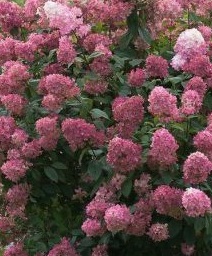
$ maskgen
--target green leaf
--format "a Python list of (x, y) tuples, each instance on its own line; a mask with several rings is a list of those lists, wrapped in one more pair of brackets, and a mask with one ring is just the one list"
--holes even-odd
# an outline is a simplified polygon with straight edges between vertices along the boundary
[(103, 53), (98, 51), (93, 52), (91, 55), (90, 54), (88, 58), (89, 60), (100, 56), (104, 54)]
[(205, 228), (205, 219), (202, 217), (198, 217), (200, 218), (195, 219), (194, 226), (195, 232), (198, 233), (203, 229)]
[(181, 221), (174, 220), (170, 221), (168, 225), (169, 233), (170, 237), (173, 238), (177, 236), (180, 232), (182, 229), (182, 221)]
[(138, 65), (142, 62), (142, 59), (134, 59), (128, 63), (133, 67), (137, 66)]
[(58, 162), (54, 162), (51, 166), (56, 169), (63, 170), (69, 169), (68, 168), (64, 163)]
[(93, 246), (95, 242), (92, 240), (92, 238), (87, 237), (85, 238), (80, 241), (80, 246), (84, 247), (88, 247)]
[(193, 245), (194, 244), (196, 240), (194, 228), (191, 226), (187, 226), (184, 228), (183, 237), (184, 238), (186, 243), (190, 245)]
[(55, 182), (58, 182), (58, 175), (55, 169), (51, 167), (44, 167), (44, 172), (47, 177), (51, 180)]
[(151, 44), (152, 40), (150, 33), (147, 28), (143, 27), (139, 27), (138, 30), (139, 35), (146, 43)]
[(126, 197), (128, 197), (130, 195), (132, 188), (133, 182), (132, 184), (132, 179), (130, 178), (131, 179), (127, 179), (123, 184), (121, 190), (122, 194)]
[(91, 161), (88, 165), (88, 172), (90, 175), (94, 180), (98, 180), (102, 173), (102, 164), (101, 162), (97, 160), (95, 160)]
[(96, 109), (92, 109), (90, 112), (92, 116), (92, 118), (96, 119), (100, 118), (104, 118), (110, 120), (110, 119), (106, 112), (103, 111), (99, 109), (95, 108)]

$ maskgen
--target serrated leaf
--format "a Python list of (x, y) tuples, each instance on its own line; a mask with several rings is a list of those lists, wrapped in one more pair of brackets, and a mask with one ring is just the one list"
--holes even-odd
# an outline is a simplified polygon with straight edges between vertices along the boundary
[(100, 118), (104, 118), (110, 120), (110, 119), (106, 112), (103, 111), (99, 109), (95, 108), (96, 109), (92, 109), (90, 112), (92, 116), (92, 118), (96, 119)]
[(47, 177), (51, 180), (55, 182), (58, 182), (58, 175), (55, 169), (51, 167), (44, 167), (44, 172)]

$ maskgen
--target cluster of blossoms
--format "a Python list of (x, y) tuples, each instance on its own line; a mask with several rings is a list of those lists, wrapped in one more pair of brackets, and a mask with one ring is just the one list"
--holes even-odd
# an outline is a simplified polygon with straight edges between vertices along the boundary
[(168, 215), (175, 218), (181, 218), (182, 216), (183, 211), (182, 210), (182, 199), (183, 191), (179, 189), (174, 188), (167, 185), (161, 185), (160, 187), (159, 185), (153, 193), (153, 201), (156, 208), (156, 211), (161, 214)]
[(151, 114), (158, 117), (161, 121), (169, 122), (170, 120), (174, 120), (178, 118), (179, 114), (179, 111), (177, 107), (177, 97), (168, 92), (168, 90), (161, 86), (156, 86), (151, 92), (148, 99), (149, 103), (149, 105), (148, 109)]
[(182, 203), (187, 215), (191, 217), (195, 217), (204, 216), (206, 212), (211, 211), (211, 201), (209, 197), (202, 191), (198, 189), (192, 188), (188, 188), (184, 193), (182, 197)]
[(79, 93), (79, 89), (76, 85), (74, 81), (68, 77), (58, 74), (51, 74), (41, 79), (39, 85), (38, 90), (40, 94), (45, 95), (43, 98), (42, 105), (46, 108), (52, 111), (57, 110), (66, 99), (69, 99), (74, 97), (78, 95)]
[(143, 105), (144, 101), (142, 97), (140, 96), (133, 96), (131, 97), (118, 97), (113, 101), (112, 105), (112, 109), (114, 120), (119, 123), (116, 125), (118, 132), (119, 136), (125, 138), (130, 138), (135, 130), (142, 121), (143, 119), (144, 113), (144, 109)]
[[(202, 188), (210, 178), (212, 167), (212, 113), (209, 117), (207, 127), (200, 129), (205, 121), (204, 116), (212, 109), (203, 100), (211, 95), (206, 90), (212, 87), (211, 41), (212, 29), (203, 25), (182, 31), (182, 27), (178, 28), (177, 18), (185, 18), (185, 10), (197, 11), (199, 16), (208, 14), (212, 7), (211, 0), (151, 0), (138, 2), (119, 0), (102, 0), (74, 1), (70, 4), (68, 0), (26, 0), (24, 6), (20, 7), (11, 1), (0, 0), (0, 63), (1, 67), (0, 88), (1, 116), (0, 121), (0, 168), (4, 185), (0, 192), (3, 201), (0, 216), (0, 231), (10, 238), (5, 243), (16, 242), (5, 249), (4, 256), (28, 256), (21, 241), (33, 237), (43, 220), (37, 223), (38, 227), (31, 223), (27, 232), (25, 224), (20, 238), (13, 230), (29, 218), (32, 210), (35, 216), (41, 209), (50, 220), (45, 237), (47, 241), (45, 252), (37, 252), (41, 249), (37, 247), (35, 256), (77, 256), (81, 254), (96, 256), (108, 256), (112, 250), (116, 251), (113, 240), (120, 239), (120, 246), (124, 239), (146, 236), (146, 241), (152, 245), (171, 239), (172, 235), (169, 231), (169, 223), (187, 223), (186, 217), (199, 218), (209, 218), (211, 214), (211, 201), (209, 188)], [(160, 43), (155, 40), (153, 47), (140, 39), (148, 37), (148, 29), (153, 39), (169, 37), (169, 47), (177, 37), (174, 49), (175, 55), (170, 64), (166, 52), (158, 56)], [(75, 246), (69, 241), (70, 227), (65, 224), (57, 227), (56, 219), (66, 223), (73, 223), (73, 227), (79, 225), (87, 237), (85, 241), (92, 241), (92, 248), (81, 245), (81, 234), (73, 238)], [(192, 255), (199, 246), (188, 244), (184, 236), (175, 248), (185, 255)], [(140, 16), (145, 12), (147, 28), (140, 28)], [(62, 240), (54, 246), (50, 236), (52, 232)], [(195, 113), (201, 115), (198, 129), (192, 119)], [(78, 211), (84, 207), (85, 217), (83, 223), (79, 223), (82, 219)], [(70, 213), (64, 218), (64, 201)], [(131, 22), (139, 26), (138, 32), (130, 27)], [(147, 58), (145, 54), (140, 54), (139, 49), (147, 49)], [(179, 70), (184, 72), (183, 76), (174, 77)], [(201, 239), (205, 234), (206, 226), (201, 232)], [(75, 219), (75, 203), (77, 206), (77, 218)], [(184, 226), (179, 232), (179, 238), (184, 231)], [(102, 243), (105, 238), (109, 240), (107, 245)], [(99, 110), (99, 115), (91, 111), (95, 109)], [(194, 144), (196, 151), (189, 152)], [(104, 110), (109, 118), (105, 118)], [(187, 187), (195, 185), (199, 188)], [(28, 244), (34, 243), (32, 238)], [(127, 51), (126, 58), (123, 49)], [(72, 198), (72, 204), (67, 203)]]
[(177, 160), (177, 156), (176, 152), (179, 147), (174, 137), (173, 136), (167, 129), (162, 128), (158, 130), (153, 134), (151, 146), (148, 157), (149, 157), (148, 162), (150, 166), (150, 167), (159, 169), (162, 168), (167, 168), (174, 164)]
[(70, 148), (74, 151), (78, 149), (82, 148), (87, 144), (96, 145), (101, 146), (104, 142), (104, 134), (96, 129), (96, 127), (92, 124), (87, 123), (84, 119), (74, 119), (68, 118), (63, 121), (62, 126), (62, 131), (65, 138), (68, 142), (70, 146)]
[(129, 140), (123, 139), (116, 137), (109, 142), (107, 158), (107, 162), (113, 167), (115, 171), (117, 171), (125, 173), (135, 170), (141, 163), (141, 146), (136, 144)]
[(72, 245), (71, 247), (71, 245), (67, 238), (63, 238), (61, 242), (58, 244), (57, 244), (49, 251), (48, 256), (58, 256), (62, 255), (66, 256), (64, 255), (74, 256), (78, 256), (77, 252), (76, 251)]

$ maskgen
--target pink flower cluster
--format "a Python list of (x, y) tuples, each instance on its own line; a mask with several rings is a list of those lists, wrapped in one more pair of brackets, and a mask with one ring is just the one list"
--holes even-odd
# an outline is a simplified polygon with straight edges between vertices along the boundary
[(149, 55), (146, 60), (145, 67), (145, 71), (147, 75), (147, 77), (156, 77), (163, 78), (167, 76), (168, 74), (168, 64), (167, 60), (163, 58), (160, 56), (153, 55)]
[(211, 210), (211, 201), (209, 197), (202, 191), (198, 189), (194, 188), (187, 188), (182, 197), (182, 202), (183, 206), (185, 209), (187, 216), (194, 217), (204, 216), (207, 212)]
[(212, 164), (209, 160), (203, 153), (199, 152), (195, 152), (195, 153), (190, 154), (184, 163), (183, 168), (183, 177), (185, 182), (187, 183), (196, 184), (206, 181), (208, 177), (212, 170)]
[(146, 74), (144, 70), (140, 68), (136, 68), (138, 69), (132, 70), (131, 71), (128, 75), (128, 82), (131, 87), (141, 87), (145, 81), (146, 79)]
[(148, 155), (148, 163), (150, 167), (159, 169), (163, 168), (167, 168), (169, 167), (177, 161), (177, 156), (176, 152), (179, 147), (175, 139), (171, 133), (166, 129), (162, 128), (154, 132), (152, 139), (151, 147)]
[(144, 99), (140, 96), (133, 96), (131, 97), (118, 97), (113, 101), (112, 106), (112, 111), (114, 119), (114, 120), (118, 122), (117, 127), (119, 132), (119, 136), (124, 138), (128, 138), (131, 137), (134, 131), (138, 126), (140, 122), (142, 122), (144, 114), (144, 107), (143, 109)]
[(108, 256), (107, 249), (107, 245), (101, 244), (103, 245), (98, 245), (94, 248), (93, 248), (91, 256)]
[(105, 228), (100, 221), (101, 220), (95, 219), (91, 219), (89, 218), (85, 220), (82, 225), (81, 228), (83, 231), (84, 233), (85, 231), (86, 236), (90, 237), (91, 236), (101, 236), (105, 233), (106, 229)]
[(160, 120), (161, 121), (168, 122), (172, 120), (174, 120), (179, 117), (179, 112), (177, 106), (177, 97), (168, 92), (168, 90), (161, 86), (156, 86), (151, 92), (148, 99), (149, 103), (148, 111), (153, 115), (158, 117)]
[(153, 241), (158, 242), (166, 240), (169, 238), (168, 224), (155, 223), (154, 225), (153, 223), (149, 229), (148, 233), (147, 233), (148, 235)]
[(47, 256), (58, 256), (62, 255), (67, 256), (78, 256), (78, 255), (75, 249), (70, 243), (67, 238), (63, 238), (59, 244), (54, 245), (54, 246), (49, 252)]
[(64, 64), (71, 64), (73, 63), (75, 58), (77, 54), (72, 43), (71, 44), (70, 38), (67, 37), (69, 36), (64, 36), (60, 38), (59, 43), (59, 47), (57, 53), (57, 58), (59, 63)]
[(104, 140), (104, 134), (101, 132), (96, 130), (95, 126), (92, 124), (88, 123), (83, 119), (77, 118), (79, 119), (75, 119), (67, 118), (69, 119), (65, 119), (62, 123), (62, 131), (65, 138), (68, 142), (70, 147), (73, 151), (77, 151), (76, 150), (84, 147), (88, 144), (93, 145), (91, 146), (99, 145), (99, 146), (103, 144)]
[(6, 178), (14, 182), (20, 181), (19, 180), (23, 177), (24, 177), (26, 173), (29, 168), (29, 163), (21, 159), (10, 159), (12, 160), (8, 160), (2, 165), (1, 169), (2, 173), (6, 176)]
[(134, 143), (130, 140), (124, 139), (118, 138), (120, 137), (114, 137), (109, 143), (108, 147), (107, 162), (113, 167), (115, 171), (126, 173), (135, 170), (141, 163), (141, 151), (142, 149), (140, 145)]
[(28, 200), (30, 189), (29, 185), (24, 183), (22, 184), (20, 184), (12, 186), (8, 191), (5, 197), (7, 203), (6, 208), (8, 214), (12, 217), (18, 217), (23, 218), (25, 217), (24, 213), (26, 205)]
[(36, 130), (39, 134), (40, 136), (39, 141), (39, 145), (45, 150), (51, 150), (55, 149), (56, 146), (60, 135), (60, 132), (58, 128), (57, 127), (57, 118), (45, 117), (36, 121)]
[(24, 251), (23, 244), (21, 243), (17, 243), (15, 244), (14, 244), (8, 247), (5, 251), (3, 255), (6, 256), (27, 256), (29, 255), (25, 252), (27, 251)]
[(161, 185), (157, 187), (153, 193), (153, 201), (156, 208), (156, 211), (161, 214), (167, 215), (177, 219), (182, 217), (183, 212), (182, 209), (182, 199), (183, 191), (179, 189), (165, 185)]
[(43, 95), (45, 95), (42, 102), (43, 106), (50, 110), (57, 110), (60, 105), (67, 99), (73, 98), (79, 94), (80, 90), (76, 85), (74, 81), (68, 77), (58, 74), (52, 74), (42, 78), (39, 83), (38, 92)]
[(92, 95), (96, 95), (103, 94), (107, 91), (108, 87), (108, 83), (106, 81), (102, 80), (91, 80), (85, 83), (84, 91), (85, 91), (90, 94)]
[(112, 206), (106, 210), (105, 214), (104, 219), (106, 223), (107, 229), (113, 233), (126, 229), (129, 224), (130, 224), (131, 218), (131, 214), (129, 210), (126, 206), (127, 205), (121, 205), (117, 204), (117, 205)]

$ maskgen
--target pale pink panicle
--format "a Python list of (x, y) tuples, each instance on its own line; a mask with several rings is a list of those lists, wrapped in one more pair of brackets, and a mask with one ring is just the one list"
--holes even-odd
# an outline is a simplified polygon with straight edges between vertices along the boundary
[(84, 91), (86, 91), (88, 93), (92, 95), (96, 95), (103, 94), (107, 91), (108, 87), (108, 83), (106, 81), (102, 80), (90, 80), (85, 83)]
[(19, 147), (23, 146), (24, 143), (26, 143), (29, 137), (30, 136), (26, 133), (27, 132), (19, 128), (17, 129), (16, 129), (12, 135), (12, 142), (14, 146)]
[(74, 152), (78, 149), (85, 147), (88, 142), (92, 145), (100, 145), (102, 144), (104, 139), (104, 135), (99, 131), (97, 131), (95, 126), (94, 125), (94, 124), (87, 123), (84, 119), (80, 119), (80, 118), (76, 119), (66, 118), (62, 123), (62, 129), (63, 135), (68, 142), (70, 147)]
[(15, 58), (15, 50), (14, 52), (15, 42), (16, 42), (13, 38), (9, 37), (4, 38), (6, 39), (1, 39), (0, 42), (0, 63), (1, 65), (7, 61), (11, 60)]
[(187, 216), (192, 217), (197, 217), (204, 216), (207, 212), (211, 210), (211, 201), (209, 197), (202, 191), (198, 189), (190, 187), (191, 188), (187, 188), (182, 197), (182, 202), (184, 209), (185, 207), (186, 214)]
[(70, 7), (66, 5), (62, 4), (58, 2), (48, 1), (46, 1), (43, 8), (45, 14), (49, 21), (49, 26), (52, 28), (58, 28), (60, 31), (61, 35), (65, 35), (68, 34), (83, 25), (82, 11), (78, 8), (74, 6), (75, 7)]
[(151, 190), (151, 185), (149, 184), (151, 180), (151, 176), (150, 175), (146, 173), (142, 173), (139, 178), (140, 179), (135, 179), (134, 184), (134, 189), (136, 193), (140, 196), (145, 194), (148, 193), (149, 193), (150, 188)]
[(58, 146), (57, 145), (60, 134), (58, 133), (56, 134), (50, 134), (46, 136), (41, 136), (39, 139), (39, 144), (43, 150), (49, 151), (56, 150), (54, 149)]
[(5, 197), (7, 204), (6, 209), (9, 216), (13, 217), (17, 217), (24, 218), (25, 216), (24, 212), (28, 199), (30, 191), (30, 187), (28, 184), (24, 183), (22, 184), (20, 184), (12, 186), (7, 192), (6, 196)]
[(203, 77), (211, 77), (212, 73), (212, 65), (208, 56), (204, 55), (194, 55), (190, 60), (189, 62), (185, 63), (185, 64), (182, 69), (183, 69), (183, 71), (190, 73), (196, 76)]
[(110, 64), (109, 59), (107, 56), (101, 55), (103, 56), (100, 56), (94, 59), (90, 65), (89, 66), (92, 71), (99, 75), (103, 77), (107, 77), (111, 74), (112, 70), (112, 68)]
[(131, 87), (141, 87), (145, 81), (146, 77), (146, 74), (144, 70), (140, 68), (136, 68), (135, 70), (131, 70), (131, 71), (128, 75), (128, 82)]
[(17, 256), (15, 255), (22, 256), (28, 256), (28, 253), (25, 251), (22, 243), (17, 243), (15, 244), (10, 245), (12, 246), (7, 247), (3, 254), (3, 256)]
[(19, 160), (23, 158), (22, 153), (20, 150), (21, 149), (9, 149), (7, 152), (7, 160), (15, 160), (19, 159)]
[(17, 4), (13, 2), (6, 1), (2, 0), (4, 1), (0, 1), (0, 20), (1, 30), (4, 32), (10, 32), (11, 30), (11, 29), (20, 27), (22, 25), (23, 19), (22, 11), (21, 7)]
[(24, 110), (25, 110), (27, 104), (27, 100), (22, 96), (17, 94), (9, 94), (1, 97), (1, 101), (2, 103), (9, 112), (11, 112), (12, 115), (22, 116), (24, 114)]
[(112, 206), (106, 210), (105, 214), (104, 219), (106, 223), (107, 229), (113, 233), (119, 232), (120, 231), (125, 230), (130, 223), (131, 219), (131, 215), (130, 211), (127, 207), (126, 205), (121, 205), (117, 204), (117, 205)]
[(92, 22), (102, 22), (108, 24), (113, 24), (118, 22), (123, 22), (130, 13), (133, 7), (133, 4), (119, 0), (112, 0), (108, 2), (109, 1), (107, 1), (90, 0), (86, 2), (86, 6), (84, 6), (86, 12), (91, 23)]
[(117, 97), (114, 101), (112, 105), (112, 109), (114, 118), (117, 122), (128, 122), (126, 121), (132, 122), (137, 124), (143, 120), (144, 111), (143, 107), (144, 99), (140, 96), (134, 96), (130, 97)]
[(51, 94), (48, 94), (44, 96), (42, 102), (42, 106), (45, 108), (50, 111), (58, 111), (58, 109), (60, 109), (62, 105), (63, 99)]
[(70, 38), (68, 36), (64, 36), (60, 38), (59, 43), (59, 48), (57, 52), (57, 58), (59, 63), (64, 64), (71, 64), (73, 63), (75, 58), (77, 55), (77, 53), (75, 49), (74, 48), (73, 43), (72, 45)]
[(161, 86), (156, 86), (151, 92), (148, 99), (149, 103), (148, 111), (153, 115), (158, 117), (161, 120), (159, 121), (168, 122), (174, 120), (179, 116), (179, 112), (177, 106), (177, 100), (176, 96), (172, 95), (168, 90)]
[(112, 204), (107, 202), (103, 200), (97, 200), (93, 199), (86, 207), (86, 213), (89, 217), (96, 218), (102, 218), (104, 216), (105, 212), (107, 209), (108, 208), (112, 206)]
[(205, 94), (207, 90), (207, 86), (206, 84), (201, 77), (196, 76), (192, 78), (191, 78), (188, 82), (185, 87), (185, 91), (192, 90), (196, 91), (199, 95), (200, 96), (200, 100), (202, 100), (203, 99)]
[(177, 54), (172, 58), (171, 65), (174, 69), (178, 71), (182, 69), (185, 64), (186, 64), (187, 60), (184, 56), (183, 58), (183, 55), (182, 55), (178, 53), (179, 54)]
[(71, 256), (78, 256), (78, 255), (75, 249), (70, 243), (68, 239), (64, 237), (61, 241), (60, 243), (54, 245), (54, 246), (49, 252), (47, 256), (58, 256), (62, 255), (66, 256), (64, 255)]
[(212, 133), (208, 130), (206, 129), (197, 133), (193, 140), (194, 145), (198, 150), (202, 152), (208, 157), (209, 157), (208, 154), (210, 154), (212, 151)]
[(115, 137), (109, 142), (107, 158), (107, 162), (113, 167), (115, 171), (117, 171), (125, 173), (135, 170), (141, 163), (141, 156), (142, 148), (140, 145), (136, 144), (130, 140), (122, 139), (118, 137)]
[(101, 43), (97, 45), (96, 44), (95, 51), (95, 52), (99, 52), (100, 54), (106, 56), (104, 57), (110, 58), (112, 56), (112, 52), (109, 50), (110, 49), (103, 44), (105, 43)]
[(169, 237), (168, 224), (155, 223), (154, 225), (153, 223), (149, 229), (148, 233), (147, 233), (150, 238), (155, 242), (160, 242), (168, 239)]
[(12, 117), (2, 116), (0, 118), (0, 146), (1, 150), (4, 150), (9, 148), (10, 146), (13, 133), (15, 132), (16, 126), (15, 120)]
[(121, 190), (122, 185), (126, 179), (127, 177), (124, 175), (117, 173), (112, 177), (112, 179), (110, 181), (110, 185), (114, 187), (117, 191)]
[(36, 128), (36, 130), (40, 136), (47, 136), (51, 134), (53, 135), (57, 135), (59, 133), (59, 129), (57, 127), (57, 118), (47, 117), (49, 116), (45, 117), (44, 117), (37, 120), (35, 124)]
[(149, 153), (148, 158), (148, 163), (151, 167), (156, 168), (154, 167), (161, 168), (167, 168), (174, 164), (177, 160), (177, 156), (176, 151), (178, 150), (179, 146), (176, 141), (172, 134), (166, 129), (164, 128), (158, 129), (160, 130), (155, 131), (153, 135)]
[(2, 173), (6, 176), (6, 178), (14, 182), (16, 182), (18, 181), (25, 176), (26, 173), (29, 168), (29, 164), (25, 161), (22, 159), (12, 159), (7, 161), (2, 165), (1, 169)]
[(107, 250), (108, 246), (104, 244), (100, 244), (102, 245), (98, 245), (92, 249), (92, 253), (91, 256), (108, 256)]
[(41, 79), (39, 84), (38, 91), (41, 94), (47, 95), (50, 94), (56, 97), (58, 97), (64, 99), (69, 99), (74, 97), (78, 95), (80, 91), (80, 90), (75, 83), (75, 81), (66, 76), (64, 76), (60, 74), (51, 74)]
[(12, 229), (15, 225), (15, 224), (12, 218), (6, 217), (0, 215), (0, 230), (2, 233), (6, 233)]
[(42, 69), (44, 70), (42, 70), (45, 76), (52, 74), (63, 74), (64, 70), (64, 69), (61, 64), (57, 63), (52, 63), (54, 64), (48, 64)]
[(202, 35), (205, 41), (208, 42), (210, 41), (212, 34), (212, 30), (211, 28), (207, 26), (202, 25), (198, 27), (198, 29)]
[(100, 34), (94, 33), (89, 33), (91, 34), (87, 35), (83, 41), (83, 47), (90, 53), (92, 53), (95, 49), (97, 45), (102, 44), (106, 47), (109, 48), (109, 47), (112, 43), (112, 42), (108, 36)]
[(46, 1), (44, 0), (26, 0), (24, 6), (24, 15), (27, 20), (33, 20), (35, 18), (38, 8)]
[(184, 253), (182, 254), (186, 256), (190, 256), (194, 255), (195, 250), (195, 246), (194, 245), (190, 245), (185, 243), (182, 243), (181, 246), (181, 252)]
[(179, 2), (176, 0), (171, 1), (169, 0), (158, 0), (160, 1), (156, 1), (156, 4), (157, 12), (159, 12), (159, 15), (165, 19), (175, 19), (181, 16), (183, 11), (183, 9)]
[(156, 208), (156, 211), (161, 214), (170, 216), (176, 219), (178, 219), (182, 217), (182, 212), (183, 214), (182, 207), (182, 199), (183, 191), (179, 189), (165, 185), (161, 185), (157, 187), (153, 193), (153, 201)]
[(147, 75), (147, 77), (156, 77), (163, 78), (167, 76), (168, 74), (168, 61), (160, 56), (153, 55), (149, 55), (146, 60), (145, 67), (145, 71)]
[(185, 115), (192, 115), (198, 113), (202, 105), (202, 102), (200, 97), (197, 91), (193, 90), (187, 90), (189, 91), (185, 91), (182, 95), (182, 97), (181, 99), (182, 105), (180, 109), (180, 112)]
[(130, 224), (127, 228), (127, 234), (128, 234), (136, 236), (143, 236), (146, 232), (146, 230), (150, 225), (152, 218), (153, 207), (152, 206), (152, 199), (150, 196), (149, 198), (143, 199), (142, 198), (133, 206), (135, 210), (134, 210), (132, 215)]
[(191, 28), (193, 29), (187, 29), (180, 34), (174, 47), (175, 54), (176, 53), (178, 53), (185, 58), (190, 58), (194, 56), (195, 55), (201, 55), (206, 53), (207, 46), (204, 39), (202, 35), (196, 28)]
[(198, 184), (207, 180), (208, 176), (211, 172), (212, 168), (212, 164), (207, 157), (202, 153), (197, 151), (197, 152), (190, 154), (184, 163), (183, 168), (183, 177), (185, 182), (187, 183), (194, 184)]
[(28, 159), (34, 159), (41, 155), (42, 153), (41, 146), (39, 142), (39, 140), (35, 139), (30, 142), (24, 144), (21, 149), (21, 152), (24, 157)]
[(87, 234), (85, 235), (89, 237), (94, 236), (94, 237), (97, 236), (102, 236), (105, 232), (106, 231), (105, 228), (100, 221), (96, 219), (91, 219), (89, 218), (85, 220), (81, 227), (81, 229)]

